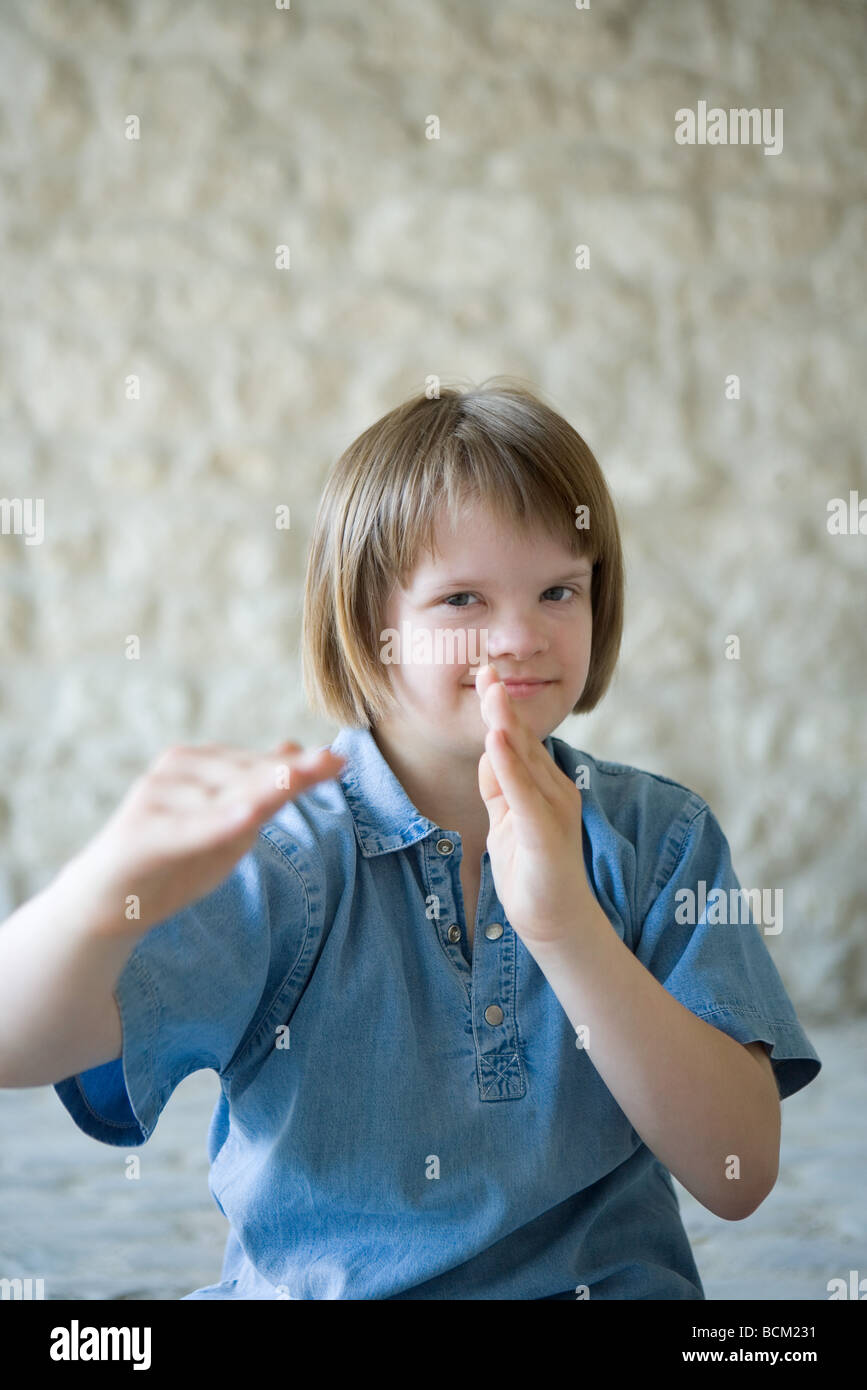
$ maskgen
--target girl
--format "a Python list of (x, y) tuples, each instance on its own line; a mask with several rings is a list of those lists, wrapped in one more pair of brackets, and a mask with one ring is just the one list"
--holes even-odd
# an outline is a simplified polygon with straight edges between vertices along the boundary
[[(124, 1146), (146, 1143), (175, 1085), (197, 1067), (215, 1068), (222, 1087), (209, 1132), (210, 1190), (230, 1226), (221, 1279), (188, 1299), (704, 1299), (670, 1173), (719, 1217), (740, 1220), (762, 1203), (778, 1176), (781, 1099), (805, 1086), (821, 1068), (754, 921), (723, 925), (710, 906), (739, 892), (727, 841), (709, 806), (688, 788), (660, 775), (595, 758), (552, 734), (569, 715), (592, 711), (609, 687), (621, 642), (624, 578), (617, 518), (598, 463), (563, 417), (519, 384), (413, 397), (372, 425), (343, 454), (327, 483), (312, 537), (305, 592), (303, 662), (307, 698), (341, 728), (304, 774), (289, 743), (265, 759), (227, 749), (170, 750), (138, 784), (109, 825), (48, 891), (81, 926), (52, 975), (60, 1017), (56, 1039), (1, 1053), (4, 1085), (49, 1079), (77, 1125), (98, 1140)], [(0, 954), (22, 963), (26, 945), (12, 918), (0, 934)], [(18, 967), (18, 1027), (38, 1015)], [(133, 892), (146, 910), (131, 924), (118, 906)], [(243, 790), (239, 821), (226, 822), (225, 803)]]

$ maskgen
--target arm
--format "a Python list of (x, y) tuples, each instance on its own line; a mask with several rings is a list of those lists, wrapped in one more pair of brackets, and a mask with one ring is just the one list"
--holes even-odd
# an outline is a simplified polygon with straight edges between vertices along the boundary
[[(260, 824), (282, 804), (338, 770), (338, 759), (325, 749), (291, 761), (287, 774), (286, 752), (301, 745), (285, 743), (272, 755), (257, 755), (229, 748), (169, 748), (134, 785), (107, 824), (43, 891), (25, 903), (0, 927), (0, 1088), (48, 1085), (121, 1056), (123, 1042), (120, 1015), (113, 993), (123, 969), (141, 937), (182, 908), (214, 890), (255, 842)], [(127, 917), (133, 899), (135, 916)]]
[(779, 1092), (767, 1058), (762, 1062), (729, 1036), (696, 1017), (668, 992), (617, 936), (588, 883), (582, 854), (583, 806), (579, 789), (553, 762), (536, 733), (529, 729), (490, 663), (477, 674), (476, 686), (489, 729), (479, 767), (479, 789), (489, 813), (488, 849), (498, 895), (511, 923), (546, 976), (576, 1031), (588, 1027), (587, 1051), (604, 1083), (646, 1145), (703, 1205), (724, 1219), (740, 1220), (754, 1211), (775, 1184), (778, 1168), (780, 1132)]
[[(751, 1214), (772, 1190), (778, 1174), (781, 1123), (779, 1093), (764, 1044), (743, 1045), (694, 1015), (671, 996), (619, 938), (595, 900), (583, 909), (579, 930), (573, 925), (560, 941), (534, 945), (533, 954), (575, 1028), (589, 1028), (588, 1053), (599, 1074), (643, 1141), (702, 1205), (723, 1219), (740, 1220)], [(739, 1159), (740, 1178), (726, 1178), (733, 1154)]]
[(49, 886), (19, 907), (0, 928), (0, 1088), (45, 1085), (121, 1056), (122, 1034), (118, 1007), (111, 991), (137, 941), (132, 937), (114, 938), (103, 933), (98, 910), (67, 880), (72, 868), (68, 865)]

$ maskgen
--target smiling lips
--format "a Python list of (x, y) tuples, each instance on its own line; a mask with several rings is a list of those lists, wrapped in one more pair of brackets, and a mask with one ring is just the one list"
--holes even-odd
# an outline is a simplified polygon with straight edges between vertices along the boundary
[(545, 681), (519, 682), (521, 681), (504, 681), (503, 684), (505, 685), (510, 697), (519, 697), (533, 695), (546, 687), (553, 682)]
[[(554, 682), (553, 681), (536, 679), (530, 680), (505, 679), (501, 682), (505, 685), (510, 697), (516, 697), (531, 696)], [(466, 688), (476, 688), (474, 684)]]

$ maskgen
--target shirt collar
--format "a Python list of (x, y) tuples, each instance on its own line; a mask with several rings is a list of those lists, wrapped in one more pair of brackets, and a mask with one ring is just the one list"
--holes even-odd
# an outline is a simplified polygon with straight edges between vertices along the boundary
[[(369, 729), (346, 726), (340, 730), (330, 746), (331, 750), (345, 758), (347, 762), (338, 777), (355, 824), (356, 834), (365, 858), (407, 847), (442, 829), (421, 814), (411, 801), (381, 752)], [(543, 741), (550, 757), (555, 758), (553, 743), (551, 735)]]

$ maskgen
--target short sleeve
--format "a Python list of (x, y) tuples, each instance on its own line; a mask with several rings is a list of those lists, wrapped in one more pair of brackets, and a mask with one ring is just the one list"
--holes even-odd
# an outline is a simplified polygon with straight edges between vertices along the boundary
[[(745, 896), (732, 865), (729, 844), (710, 808), (704, 802), (674, 841), (668, 840), (665, 849), (676, 862), (643, 917), (634, 954), (670, 993), (692, 1013), (743, 1044), (759, 1040), (771, 1045), (770, 1058), (781, 1099), (798, 1091), (816, 1077), (822, 1064), (800, 1023), (761, 932), (768, 931), (780, 936), (779, 926), (786, 924), (775, 908), (782, 895), (779, 890)], [(663, 855), (662, 872), (667, 868)]]
[(122, 1022), (122, 1057), (56, 1083), (53, 1089), (76, 1123), (88, 1135), (111, 1145), (136, 1146), (146, 1142), (174, 1088), (194, 1070), (209, 1068), (223, 1076), (237, 1063), (296, 970), (308, 930), (308, 897), (303, 876), (263, 835), (216, 890), (150, 929), (137, 944), (121, 972), (114, 993)]

